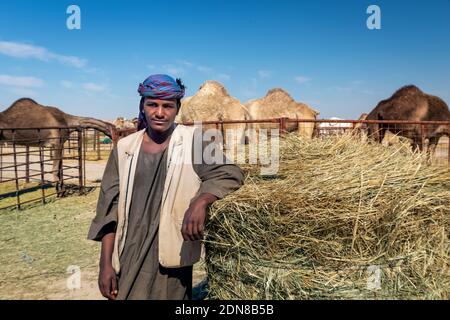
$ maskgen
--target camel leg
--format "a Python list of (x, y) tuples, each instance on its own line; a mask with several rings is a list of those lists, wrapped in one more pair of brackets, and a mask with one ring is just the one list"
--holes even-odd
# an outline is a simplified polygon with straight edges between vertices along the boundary
[(439, 138), (437, 137), (430, 137), (429, 140), (429, 142), (427, 150), (427, 163), (430, 164), (432, 163), (432, 158), (434, 157), (435, 153)]
[(423, 149), (423, 145), (421, 137), (419, 137), (415, 136), (411, 145), (414, 152), (416, 152), (418, 149), (421, 153)]
[(379, 134), (378, 139), (379, 137), (379, 142), (381, 145), (386, 135), (387, 128), (386, 130), (386, 128), (382, 126), (379, 130)]
[(369, 143), (375, 142), (376, 143), (381, 143), (384, 137), (385, 136), (381, 137), (381, 129), (379, 125), (377, 124), (369, 124), (367, 129), (368, 133), (368, 139)]

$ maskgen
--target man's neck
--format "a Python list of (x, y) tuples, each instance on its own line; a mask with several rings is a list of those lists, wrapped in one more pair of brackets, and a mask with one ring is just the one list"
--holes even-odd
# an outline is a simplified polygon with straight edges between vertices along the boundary
[(151, 129), (150, 126), (147, 128), (146, 133), (147, 135), (150, 139), (151, 140), (157, 144), (162, 144), (167, 141), (168, 138), (170, 137), (174, 130), (176, 125), (174, 123), (169, 129), (163, 132), (156, 132)]

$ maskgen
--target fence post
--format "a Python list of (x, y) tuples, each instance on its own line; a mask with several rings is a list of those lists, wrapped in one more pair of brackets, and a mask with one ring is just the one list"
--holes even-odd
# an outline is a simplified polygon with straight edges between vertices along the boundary
[(30, 172), (30, 159), (29, 155), (30, 149), (29, 151), (29, 146), (26, 146), (25, 163), (25, 172), (26, 180), (25, 178), (26, 183), (29, 183), (30, 181), (30, 176), (29, 178)]
[(96, 134), (96, 138), (97, 150), (97, 160), (101, 160), (102, 158), (101, 159), (100, 140), (100, 132), (96, 130), (95, 129)]
[(1, 144), (0, 147), (0, 182), (4, 181), (2, 180), (3, 164), (3, 144)]
[(96, 147), (97, 143), (96, 142), (97, 132), (98, 131), (94, 130), (93, 135), (93, 142), (92, 140), (93, 146), (93, 150), (96, 151)]
[(82, 152), (83, 176), (83, 184), (86, 185), (86, 173), (85, 175), (86, 170), (85, 166), (86, 158), (87, 140), (86, 134), (86, 130), (84, 129), (79, 129), (82, 130), (82, 144), (81, 142), (82, 148)]
[(449, 133), (448, 140), (448, 164), (450, 167), (450, 123), (448, 126), (448, 135)]
[(225, 140), (226, 136), (225, 138), (224, 125), (223, 120), (222, 119), (220, 123), (221, 125), (222, 142), (222, 146), (224, 149), (226, 142)]
[(62, 130), (63, 129), (59, 128), (59, 147), (62, 149), (57, 151), (60, 155), (60, 166), (59, 171), (61, 182), (60, 186), (62, 195), (64, 195), (65, 192), (64, 187), (65, 189), (64, 182), (64, 172), (63, 168), (64, 164), (63, 160), (64, 156), (64, 146), (62, 138)]
[(45, 198), (44, 179), (45, 179), (44, 172), (44, 162), (43, 147), (41, 144), (41, 133), (40, 129), (36, 129), (38, 130), (38, 140), (39, 150), (40, 168), (41, 182), (41, 186), (42, 204), (45, 204)]
[(19, 210), (20, 210), (20, 198), (19, 185), (17, 167), (17, 155), (16, 148), (15, 129), (12, 130), (13, 138), (13, 150), (14, 168), (15, 176), (16, 196), (16, 209)]
[[(218, 121), (217, 120), (214, 124), (216, 129), (216, 133), (220, 132), (219, 131), (219, 126), (220, 126)], [(214, 141), (217, 142), (215, 135), (214, 137)]]
[(82, 152), (83, 152), (82, 148), (83, 144), (82, 133), (80, 129), (77, 130), (78, 150), (78, 159), (79, 179), (79, 193), (80, 195), (84, 194), (84, 176), (83, 178), (84, 173)]
[(280, 136), (283, 136), (286, 132), (286, 123), (288, 118), (286, 117), (281, 117), (283, 118), (279, 118), (279, 132)]

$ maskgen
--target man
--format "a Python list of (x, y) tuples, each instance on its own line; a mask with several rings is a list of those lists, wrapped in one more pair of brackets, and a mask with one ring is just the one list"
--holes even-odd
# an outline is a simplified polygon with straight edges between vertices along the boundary
[(241, 186), (243, 181), (243, 171), (237, 166), (226, 162), (224, 156), (222, 163), (206, 164), (204, 160), (198, 164), (193, 162), (197, 128), (175, 124), (175, 118), (181, 106), (181, 99), (184, 95), (185, 89), (180, 79), (175, 80), (168, 75), (152, 75), (139, 85), (138, 91), (141, 96), (139, 119), (141, 130), (120, 140), (110, 156), (103, 176), (96, 214), (87, 238), (102, 242), (100, 262), (99, 287), (102, 295), (109, 299), (192, 299), (192, 265), (199, 260), (205, 220), (208, 206)]

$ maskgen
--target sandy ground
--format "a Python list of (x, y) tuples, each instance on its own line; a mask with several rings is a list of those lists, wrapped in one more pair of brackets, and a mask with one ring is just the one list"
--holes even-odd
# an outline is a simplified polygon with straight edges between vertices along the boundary
[[(98, 268), (88, 267), (90, 268), (80, 268), (80, 272), (75, 273), (71, 275), (69, 273), (66, 278), (46, 285), (46, 294), (41, 298), (51, 300), (106, 300), (101, 294), (98, 288)], [(193, 275), (193, 285), (194, 287), (199, 284), (205, 278), (206, 274), (201, 266), (196, 266)]]
[[(85, 161), (86, 181), (97, 182), (101, 180), (106, 165), (107, 159), (103, 159), (98, 161)], [(39, 162), (39, 156), (38, 152), (32, 152), (29, 157), (30, 165), (29, 167), (30, 175), (37, 175), (30, 180), (40, 181), (41, 166)], [(63, 172), (65, 179), (71, 176), (78, 177), (79, 173), (78, 166), (78, 161), (70, 159), (63, 159)], [(52, 181), (53, 177), (52, 172), (53, 165), (48, 153), (44, 157), (44, 165), (43, 169), (44, 173), (44, 180), (48, 181)], [(18, 168), (18, 177), (24, 177), (26, 166), (25, 167), (26, 160), (25, 155), (20, 154), (16, 156), (16, 161), (19, 165)], [(4, 156), (0, 156), (0, 167), (10, 166), (14, 164), (14, 158), (11, 154)], [(0, 171), (1, 173), (0, 177), (3, 179), (15, 178), (15, 173), (14, 168), (7, 168)], [(12, 153), (12, 148), (2, 148), (3, 154)], [(66, 180), (69, 182), (73, 182), (77, 184), (78, 180), (76, 178), (71, 180)], [(18, 148), (18, 153), (25, 150), (22, 148)], [(31, 148), (32, 151), (38, 148)]]
[[(91, 241), (86, 238), (91, 222), (95, 215), (95, 207), (98, 197), (99, 187), (82, 196), (69, 196), (50, 202), (44, 206), (38, 205), (26, 209), (22, 211), (5, 211), (0, 214), (0, 276), (0, 300), (7, 299), (60, 299), (65, 300), (80, 299), (84, 300), (103, 299), (99, 291), (97, 282), (100, 247), (100, 243)], [(194, 287), (205, 278), (204, 264), (200, 262), (194, 266), (193, 281)]]

